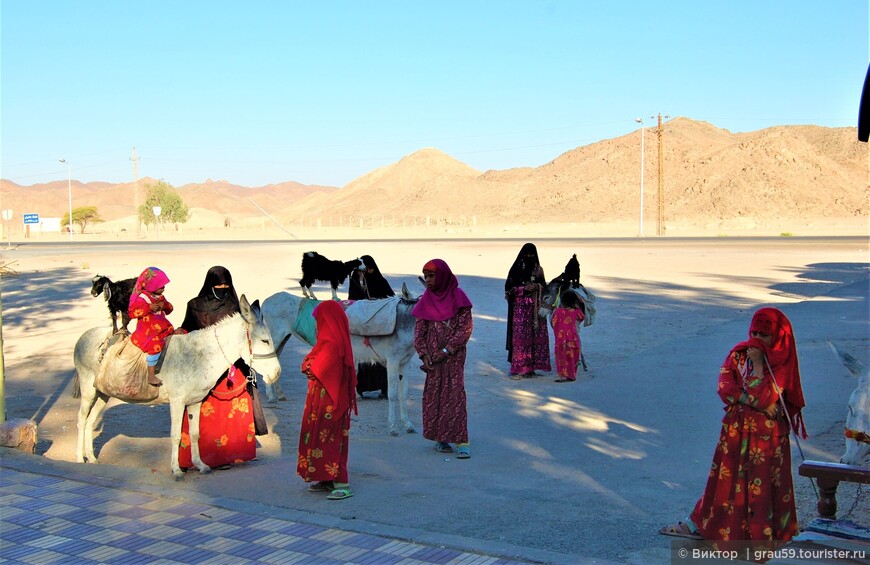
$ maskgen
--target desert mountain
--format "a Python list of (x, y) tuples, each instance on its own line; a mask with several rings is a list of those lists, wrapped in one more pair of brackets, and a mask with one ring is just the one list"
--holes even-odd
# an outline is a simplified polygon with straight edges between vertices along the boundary
[[(180, 186), (178, 192), (192, 210), (209, 211), (209, 217), (242, 220), (264, 217), (253, 201), (278, 220), (320, 219), (333, 225), (365, 218), (431, 218), (444, 224), (473, 216), (479, 224), (511, 223), (623, 221), (637, 218), (639, 208), (640, 164), (640, 131), (573, 149), (540, 166), (480, 172), (434, 148), (419, 150), (390, 165), (372, 171), (339, 188), (289, 182), (253, 188), (240, 187), (221, 180)], [(679, 117), (664, 124), (662, 142), (663, 209), (666, 222), (700, 226), (743, 219), (762, 226), (768, 218), (784, 219), (867, 218), (870, 193), (868, 186), (868, 145), (857, 141), (856, 129), (809, 126), (779, 126), (738, 135), (704, 122)], [(65, 181), (22, 187), (3, 179), (0, 184), (3, 207), (59, 216), (67, 210), (67, 186)], [(72, 182), (74, 206), (95, 205), (106, 220), (132, 214), (132, 183), (116, 185)], [(644, 217), (654, 222), (658, 208), (659, 167), (656, 127), (645, 129)], [(140, 196), (150, 180), (139, 181)]]
[[(812, 126), (783, 126), (737, 135), (703, 122), (679, 118), (665, 124), (663, 142), (664, 213), (668, 220), (697, 224), (750, 216), (763, 223), (764, 216), (783, 218), (868, 216), (867, 146), (857, 142), (855, 128), (827, 128)], [(296, 209), (312, 215), (410, 215), (450, 218), (474, 215), (482, 222), (556, 222), (628, 220), (637, 217), (639, 207), (640, 131), (574, 149), (539, 167), (486, 172), (481, 174), (437, 150), (429, 149), (412, 154), (393, 164), (359, 178), (327, 198), (301, 201)], [(645, 215), (652, 219), (657, 214), (658, 162), (655, 128), (649, 128), (646, 135), (645, 174)]]

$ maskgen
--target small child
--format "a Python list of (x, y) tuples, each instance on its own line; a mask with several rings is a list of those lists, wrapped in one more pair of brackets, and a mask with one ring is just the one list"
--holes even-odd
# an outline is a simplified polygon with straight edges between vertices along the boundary
[(577, 367), (582, 358), (582, 349), (578, 327), (585, 319), (580, 300), (575, 292), (569, 290), (561, 294), (560, 304), (554, 311), (551, 317), (551, 324), (554, 331), (555, 353), (555, 361), (558, 377), (555, 382), (576, 381)]
[(165, 316), (174, 310), (171, 303), (164, 298), (163, 293), (169, 280), (166, 274), (156, 267), (149, 267), (142, 272), (136, 282), (130, 300), (128, 310), (129, 318), (137, 320), (136, 328), (131, 337), (131, 342), (142, 350), (146, 355), (148, 374), (148, 385), (158, 387), (163, 384), (161, 380), (157, 379), (155, 369), (166, 338), (173, 333), (174, 327)]

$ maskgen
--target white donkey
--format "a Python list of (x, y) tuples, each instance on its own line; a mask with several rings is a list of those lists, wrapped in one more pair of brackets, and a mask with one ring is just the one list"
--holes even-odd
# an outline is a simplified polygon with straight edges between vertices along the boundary
[[(397, 304), (395, 328), (392, 334), (367, 337), (351, 334), (351, 341), (355, 363), (378, 363), (386, 367), (388, 375), (388, 402), (389, 406), (388, 419), (390, 435), (399, 435), (399, 430), (396, 419), (396, 412), (407, 434), (416, 431), (408, 416), (406, 403), (407, 395), (407, 377), (410, 372), (410, 361), (416, 357), (413, 341), (414, 335), (415, 319), (410, 312), (418, 299), (411, 296), (405, 284)], [(281, 291), (265, 299), (263, 303), (263, 315), (270, 330), (279, 355), (290, 336), (294, 334), (293, 330), (300, 307), (304, 298)], [(392, 299), (381, 299), (365, 302), (384, 302)], [(267, 383), (267, 393), (271, 396), (269, 387)]]
[[(243, 294), (240, 298), (241, 313), (231, 316), (212, 326), (185, 334), (174, 335), (167, 346), (162, 368), (159, 374), (163, 384), (156, 399), (145, 402), (130, 402), (140, 404), (170, 404), (171, 428), (171, 471), (177, 481), (184, 477), (178, 461), (178, 448), (181, 438), (182, 421), (185, 407), (190, 415), (189, 426), (192, 462), (202, 474), (211, 470), (201, 459), (198, 446), (200, 404), (229, 365), (239, 358), (262, 374), (266, 383), (273, 383), (279, 378), (281, 367), (257, 300), (252, 306)], [(98, 327), (86, 331), (77, 341), (74, 351), (74, 362), (76, 373), (73, 395), (81, 398), (77, 424), (78, 430), (76, 461), (97, 463), (93, 447), (94, 426), (110, 397), (94, 387), (99, 367), (100, 348), (108, 332), (106, 328)]]
[(850, 465), (862, 466), (866, 460), (870, 463), (870, 375), (867, 368), (862, 362), (846, 352), (840, 351), (833, 343), (828, 342), (834, 353), (851, 374), (858, 378), (858, 385), (850, 396), (848, 404), (848, 411), (845, 422), (846, 450), (839, 463)]

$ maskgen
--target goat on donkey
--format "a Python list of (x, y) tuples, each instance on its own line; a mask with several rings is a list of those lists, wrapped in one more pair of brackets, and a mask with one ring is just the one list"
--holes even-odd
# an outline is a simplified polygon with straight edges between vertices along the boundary
[(110, 313), (114, 333), (118, 333), (117, 317), (120, 312), (122, 324), (121, 327), (125, 332), (130, 321), (128, 313), (129, 301), (137, 278), (125, 279), (115, 282), (107, 277), (98, 274), (92, 280), (92, 286), (91, 293), (93, 297), (97, 297), (102, 293), (107, 303)]
[(570, 287), (574, 289), (580, 288), (580, 266), (575, 253), (567, 263), (564, 270), (564, 277), (566, 281), (570, 283)]
[(333, 296), (333, 300), (337, 300), (337, 287), (344, 282), (351, 272), (360, 268), (365, 268), (360, 258), (344, 262), (336, 260), (331, 260), (315, 252), (307, 252), (303, 254), (301, 266), (302, 276), (300, 283), (303, 295), (312, 299), (316, 299), (311, 289), (312, 284), (316, 281), (330, 282)]

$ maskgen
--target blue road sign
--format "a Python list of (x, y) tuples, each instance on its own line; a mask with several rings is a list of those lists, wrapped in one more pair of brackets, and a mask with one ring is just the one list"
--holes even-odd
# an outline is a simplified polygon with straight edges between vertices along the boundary
[(24, 220), (24, 224), (38, 224), (39, 222), (39, 214), (37, 213), (31, 213), (29, 214), (24, 214), (23, 216)]

